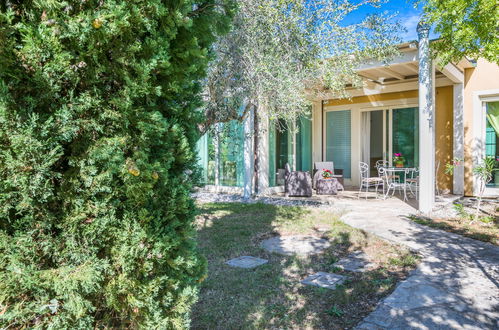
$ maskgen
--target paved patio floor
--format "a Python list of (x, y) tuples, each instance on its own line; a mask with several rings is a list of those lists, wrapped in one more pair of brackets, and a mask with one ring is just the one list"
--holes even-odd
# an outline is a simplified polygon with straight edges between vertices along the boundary
[(383, 300), (374, 311), (358, 325), (359, 329), (499, 329), (499, 247), (450, 233), (420, 225), (410, 221), (405, 217), (417, 211), (410, 206), (397, 199), (381, 200), (371, 200), (339, 199), (333, 204), (335, 209), (341, 208), (345, 210), (342, 220), (352, 226), (372, 233), (387, 240), (407, 246), (422, 255), (422, 261), (406, 280), (400, 283), (392, 294)]

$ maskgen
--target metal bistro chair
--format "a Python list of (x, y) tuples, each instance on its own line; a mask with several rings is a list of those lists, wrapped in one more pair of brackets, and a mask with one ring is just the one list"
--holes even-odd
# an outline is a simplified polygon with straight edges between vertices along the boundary
[(383, 192), (384, 190), (384, 183), (382, 178), (380, 177), (369, 177), (369, 166), (367, 163), (363, 162), (359, 162), (359, 166), (360, 174), (361, 181), (359, 189), (359, 193), (358, 197), (359, 199), (363, 188), (365, 188), (365, 192), (366, 192), (365, 198), (367, 199), (367, 195), (369, 188), (374, 187), (375, 187), (376, 191), (376, 195), (377, 195), (378, 189), (381, 184), (383, 187)]
[[(385, 168), (381, 168), (381, 172), (382, 174), (387, 187), (386, 190), (385, 199), (389, 194), (391, 190), (392, 192), (392, 197), (397, 189), (399, 192), (403, 192), (404, 201), (407, 201), (407, 189), (408, 185), (406, 181), (402, 182), (401, 182), (394, 177), (396, 177), (395, 173), (400, 170)], [(406, 169), (406, 177), (408, 173), (410, 171)]]
[(408, 188), (409, 188), (410, 192), (415, 198), (417, 200), (418, 200), (419, 186), (419, 171), (416, 167), (412, 172), (411, 170), (411, 176), (405, 180)]
[[(380, 172), (380, 168), (388, 168), (389, 166), (389, 162), (385, 160), (377, 160), (375, 164), (375, 168), (377, 169), (378, 175), (379, 177), (383, 178), (383, 176)], [(400, 181), (400, 176), (398, 175), (394, 175), (394, 179), (396, 179), (399, 183)]]

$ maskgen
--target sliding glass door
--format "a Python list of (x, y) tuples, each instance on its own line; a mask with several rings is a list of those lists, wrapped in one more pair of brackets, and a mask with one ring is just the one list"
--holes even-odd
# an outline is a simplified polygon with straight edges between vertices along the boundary
[(364, 162), (370, 166), (370, 175), (375, 176), (378, 174), (375, 166), (377, 161), (386, 160), (388, 151), (387, 146), (387, 127), (386, 117), (388, 111), (382, 110), (377, 110), (375, 111), (366, 111), (362, 113), (361, 120), (362, 120), (361, 124), (362, 140), (361, 161)]
[(417, 167), (419, 163), (419, 129), (418, 108), (405, 108), (368, 111), (364, 111), (361, 116), (361, 160), (370, 165), (371, 171), (371, 175), (377, 175), (375, 166), (377, 161), (382, 160), (388, 161), (392, 165), (392, 160), (395, 153), (400, 154), (405, 158), (404, 167)]

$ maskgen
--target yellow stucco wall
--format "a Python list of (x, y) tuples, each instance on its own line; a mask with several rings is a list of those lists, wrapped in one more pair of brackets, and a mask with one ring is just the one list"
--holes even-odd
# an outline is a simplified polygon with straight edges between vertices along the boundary
[(329, 100), (323, 105), (328, 106), (332, 106), (354, 104), (375, 102), (392, 100), (412, 98), (418, 98), (418, 90), (410, 90), (412, 91), (396, 92), (379, 94), (362, 96), (354, 97), (350, 99), (339, 99)]
[(445, 191), (452, 192), (452, 176), (445, 174), (445, 165), (451, 161), (453, 157), (453, 86), (448, 86), (444, 87), (436, 88), (435, 107), (435, 143), (436, 151), (435, 160), (441, 162), (436, 176), (439, 189)]
[(467, 69), (465, 71), (464, 94), (464, 138), (465, 142), (464, 146), (465, 156), (465, 195), (469, 196), (473, 195), (473, 177), (472, 173), (473, 149), (473, 93), (480, 91), (499, 89), (499, 66), (482, 59), (479, 59), (475, 68)]

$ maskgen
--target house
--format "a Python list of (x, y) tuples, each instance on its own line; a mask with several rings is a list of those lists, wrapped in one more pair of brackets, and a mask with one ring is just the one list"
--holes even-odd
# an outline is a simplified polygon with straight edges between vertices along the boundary
[[(223, 190), (270, 193), (282, 184), (280, 175), (286, 161), (296, 170), (311, 171), (313, 162), (322, 161), (334, 161), (335, 167), (343, 170), (346, 185), (359, 186), (359, 160), (370, 164), (372, 171), (376, 160), (384, 159), (391, 161), (393, 153), (402, 153), (408, 166), (417, 166), (420, 170), (420, 210), (427, 213), (431, 210), (434, 200), (435, 182), (440, 190), (459, 195), (472, 196), (478, 193), (478, 181), (471, 170), (487, 155), (496, 157), (499, 153), (499, 66), (481, 59), (474, 61), (463, 59), (458, 63), (450, 63), (443, 67), (438, 66), (438, 61), (430, 61), (429, 51), (428, 28), (421, 24), (418, 28), (419, 41), (399, 45), (400, 55), (387, 64), (374, 61), (362, 64), (357, 73), (366, 80), (363, 89), (349, 89), (351, 99), (335, 99), (329, 96), (313, 100), (310, 117), (300, 119), (296, 124), (299, 128), (297, 134), (291, 134), (289, 130), (275, 128), (283, 123), (262, 120), (258, 122), (259, 137), (251, 135), (253, 118), (249, 117), (244, 127), (235, 123), (228, 124), (221, 130), (226, 138), (222, 142), (205, 135), (198, 144), (201, 163), (205, 173), (207, 183)], [(497, 175), (487, 187), (486, 195), (499, 196), (499, 179)], [(455, 159), (463, 160), (451, 175), (445, 173), (445, 165)]]

